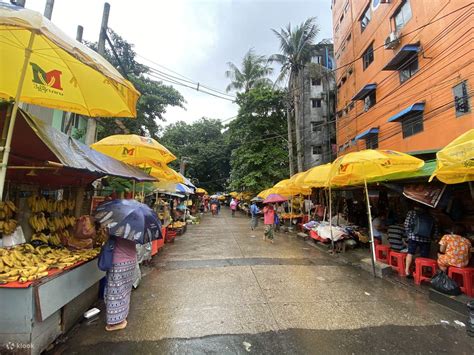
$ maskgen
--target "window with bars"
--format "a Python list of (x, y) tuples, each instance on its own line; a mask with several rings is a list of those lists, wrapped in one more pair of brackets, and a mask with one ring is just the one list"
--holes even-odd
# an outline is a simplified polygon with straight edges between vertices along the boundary
[(401, 122), (402, 126), (402, 130), (403, 138), (406, 138), (414, 135), (423, 131), (424, 128), (423, 123), (423, 113), (421, 112), (417, 114), (416, 115), (406, 119)]
[(418, 59), (419, 58), (415, 57), (414, 58), (410, 60), (408, 64), (403, 67), (399, 70), (399, 74), (400, 82), (402, 83), (409, 79), (410, 78), (418, 71), (419, 67), (418, 63)]
[(320, 108), (321, 106), (321, 99), (311, 99), (312, 107), (313, 108)]
[(321, 79), (319, 78), (311, 78), (311, 85), (314, 86), (321, 86)]
[(368, 136), (365, 141), (366, 141), (366, 149), (377, 149), (378, 147), (378, 134), (375, 134)]
[(366, 28), (369, 23), (370, 23), (371, 19), (371, 13), (370, 4), (368, 4), (362, 15), (359, 19), (361, 31), (362, 33)]
[(374, 90), (364, 98), (364, 111), (367, 111), (376, 104), (376, 91)]
[(374, 55), (373, 46), (373, 42), (365, 51), (362, 56), (363, 66), (363, 70), (367, 69), (374, 60)]
[(321, 155), (322, 153), (322, 148), (321, 146), (313, 145), (312, 148), (312, 154), (315, 155)]
[(454, 102), (456, 114), (456, 117), (463, 115), (469, 112), (470, 112), (470, 106), (468, 92), (467, 81), (464, 81), (453, 87)]
[(396, 30), (397, 31), (401, 30), (411, 18), (412, 14), (410, 4), (408, 0), (405, 0), (402, 4), (396, 11), (393, 16), (395, 26)]

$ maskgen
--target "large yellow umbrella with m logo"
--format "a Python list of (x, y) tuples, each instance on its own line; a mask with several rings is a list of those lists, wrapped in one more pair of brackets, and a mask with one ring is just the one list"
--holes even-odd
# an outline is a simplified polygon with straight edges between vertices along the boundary
[(15, 101), (9, 120), (5, 143), (0, 176), (0, 198), (2, 198), (9, 153), (19, 102), (23, 102), (76, 113), (93, 117), (136, 117), (136, 104), (140, 94), (129, 81), (125, 80), (115, 68), (96, 52), (69, 37), (47, 19), (37, 12), (1, 2), (0, 7), (0, 101)]
[(144, 164), (152, 165), (156, 162), (158, 162), (166, 164), (176, 159), (176, 156), (164, 146), (152, 138), (139, 136), (132, 134), (126, 135), (113, 135), (105, 138), (91, 145), (91, 148), (114, 158), (133, 165)]

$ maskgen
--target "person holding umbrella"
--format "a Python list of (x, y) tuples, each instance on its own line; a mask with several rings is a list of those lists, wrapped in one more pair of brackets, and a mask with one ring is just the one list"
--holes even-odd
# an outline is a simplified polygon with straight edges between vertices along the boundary
[(263, 207), (264, 221), (264, 233), (263, 239), (264, 241), (267, 237), (273, 244), (273, 237), (274, 239), (273, 231), (275, 219), (275, 210), (273, 206), (273, 204), (266, 204), (264, 208)]
[[(112, 244), (112, 260), (111, 265), (106, 265), (107, 279), (105, 293), (106, 315), (106, 331), (112, 331), (123, 329), (127, 326), (127, 318), (130, 307), (130, 299), (137, 261), (135, 244), (144, 244), (149, 243), (156, 239), (161, 239), (161, 223), (156, 213), (146, 205), (134, 200), (115, 200), (103, 203), (96, 210), (95, 218), (100, 224), (107, 227), (110, 241), (106, 242)], [(101, 258), (99, 258), (99, 265), (104, 270), (104, 265), (100, 264)]]
[(257, 207), (256, 202), (255, 200), (250, 201), (252, 202), (250, 209), (251, 217), (251, 230), (253, 231), (258, 225), (258, 214), (260, 213), (260, 209)]

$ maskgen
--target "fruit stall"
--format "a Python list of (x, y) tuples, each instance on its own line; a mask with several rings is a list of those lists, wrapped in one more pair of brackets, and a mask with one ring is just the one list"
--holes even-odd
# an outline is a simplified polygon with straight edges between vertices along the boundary
[[(25, 345), (29, 353), (40, 353), (58, 336), (69, 329), (98, 298), (100, 281), (106, 274), (97, 268), (96, 258), (106, 235), (103, 229), (96, 230), (96, 226), (90, 221), (84, 224), (94, 234), (94, 238), (84, 238), (83, 232), (79, 235), (76, 221), (86, 217), (79, 217), (89, 213), (94, 190), (92, 182), (105, 176), (115, 176), (149, 182), (155, 179), (137, 169), (97, 152), (20, 110), (14, 131), (5, 187), (4, 201), (0, 203), (0, 343), (14, 342)], [(0, 105), (0, 119), (4, 120), (9, 108)]]

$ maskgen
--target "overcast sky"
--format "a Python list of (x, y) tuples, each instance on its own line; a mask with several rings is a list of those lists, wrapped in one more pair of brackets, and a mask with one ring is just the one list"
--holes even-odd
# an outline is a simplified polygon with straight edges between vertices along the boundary
[[(312, 16), (316, 17), (321, 29), (318, 39), (332, 38), (330, 0), (174, 0), (145, 0), (139, 1), (109, 0), (111, 7), (109, 22), (110, 27), (135, 46), (136, 52), (141, 56), (205, 85), (224, 92), (229, 80), (224, 75), (228, 61), (239, 65), (243, 56), (248, 49), (253, 47), (259, 54), (268, 55), (279, 52), (278, 41), (270, 29), (285, 26), (289, 23), (297, 24)], [(55, 0), (52, 21), (70, 35), (75, 38), (77, 25), (84, 25), (84, 40), (96, 41), (98, 37), (104, 1), (96, 0)], [(165, 115), (168, 124), (180, 120), (190, 122), (204, 116), (212, 118), (224, 119), (237, 115), (237, 106), (233, 103), (178, 86), (175, 86), (187, 100), (186, 110), (170, 108)], [(26, 7), (43, 12), (46, 0), (26, 0)], [(141, 58), (137, 58), (146, 64), (155, 65)]]

